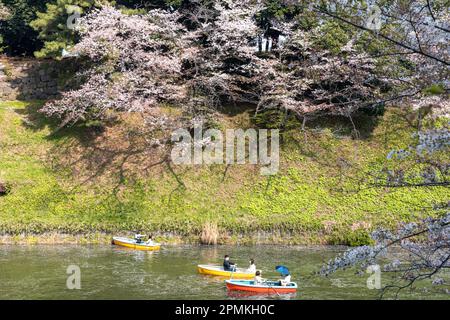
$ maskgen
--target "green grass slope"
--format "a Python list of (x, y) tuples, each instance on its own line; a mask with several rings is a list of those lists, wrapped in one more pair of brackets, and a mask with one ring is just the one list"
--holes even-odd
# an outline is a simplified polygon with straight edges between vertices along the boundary
[[(325, 243), (358, 245), (369, 242), (368, 232), (379, 226), (393, 227), (401, 221), (412, 221), (423, 215), (423, 209), (444, 201), (448, 196), (448, 189), (443, 187), (425, 188), (382, 188), (372, 186), (372, 174), (387, 165), (386, 154), (393, 148), (406, 146), (412, 142), (411, 134), (414, 130), (410, 119), (400, 112), (389, 110), (381, 117), (368, 123), (361, 119), (361, 139), (352, 139), (341, 121), (311, 124), (305, 131), (291, 130), (283, 135), (280, 172), (272, 177), (259, 176), (259, 167), (251, 165), (215, 166), (176, 166), (172, 168), (185, 187), (181, 187), (172, 172), (162, 165), (144, 169), (141, 165), (146, 156), (131, 150), (131, 144), (119, 152), (121, 133), (114, 127), (99, 136), (80, 135), (75, 128), (60, 134), (52, 134), (52, 125), (40, 117), (36, 111), (42, 102), (0, 102), (0, 180), (11, 185), (11, 193), (0, 198), (0, 234), (7, 235), (27, 234), (36, 235), (52, 232), (72, 234), (107, 233), (124, 233), (137, 230), (156, 233), (162, 240), (176, 236), (196, 241), (205, 229), (218, 226), (219, 242), (241, 242), (313, 244)], [(233, 116), (223, 116), (221, 127), (249, 125), (246, 111)]]

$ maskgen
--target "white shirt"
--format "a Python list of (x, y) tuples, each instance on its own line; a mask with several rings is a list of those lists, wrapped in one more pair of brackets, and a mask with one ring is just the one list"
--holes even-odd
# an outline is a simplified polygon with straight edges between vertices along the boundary
[(249, 272), (255, 273), (256, 272), (256, 268), (255, 264), (251, 264), (247, 270)]
[(254, 279), (254, 283), (257, 284), (262, 283), (263, 281), (261, 276), (255, 276)]
[(292, 276), (288, 275), (284, 277), (285, 278), (281, 280), (281, 285), (284, 286), (288, 285), (291, 281), (291, 277)]

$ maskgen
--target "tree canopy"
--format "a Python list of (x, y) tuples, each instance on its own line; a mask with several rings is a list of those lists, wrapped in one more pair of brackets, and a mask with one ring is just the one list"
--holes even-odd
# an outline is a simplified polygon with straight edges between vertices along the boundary
[[(351, 117), (358, 109), (376, 109), (388, 104), (420, 106), (430, 105), (447, 108), (446, 81), (448, 74), (448, 35), (445, 25), (445, 16), (431, 9), (416, 11), (427, 2), (416, 1), (394, 7), (387, 3), (380, 10), (380, 29), (373, 30), (364, 23), (372, 17), (367, 2), (355, 2), (342, 7), (341, 2), (301, 2), (293, 9), (291, 5), (285, 5), (248, 0), (244, 1), (185, 1), (176, 8), (148, 8), (143, 12), (126, 12), (115, 7), (99, 3), (80, 19), (80, 23), (72, 32), (79, 38), (71, 51), (89, 61), (88, 70), (82, 70), (77, 77), (84, 83), (79, 91), (72, 91), (64, 95), (62, 101), (50, 103), (43, 111), (64, 119), (63, 124), (74, 123), (87, 117), (101, 119), (109, 109), (127, 111), (151, 107), (158, 103), (179, 103), (192, 110), (216, 109), (227, 103), (248, 103), (256, 105), (256, 114), (273, 111), (292, 114), (299, 119), (330, 113)], [(56, 52), (62, 48), (50, 40), (44, 49), (55, 45)], [(90, 101), (86, 89), (96, 92)], [(407, 12), (412, 18), (406, 21), (402, 18)], [(430, 26), (429, 19), (435, 19), (435, 23)], [(430, 90), (442, 86), (442, 91)], [(115, 89), (123, 94), (111, 94)], [(87, 110), (94, 110), (88, 117)], [(75, 107), (84, 100), (79, 109)], [(58, 108), (50, 107), (59, 104)]]

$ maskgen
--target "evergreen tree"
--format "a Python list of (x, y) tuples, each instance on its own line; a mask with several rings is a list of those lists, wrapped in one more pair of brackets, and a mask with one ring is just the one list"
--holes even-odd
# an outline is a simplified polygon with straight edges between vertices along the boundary
[(102, 0), (57, 0), (46, 4), (45, 10), (37, 12), (37, 18), (30, 23), (31, 27), (38, 32), (38, 38), (44, 42), (43, 47), (39, 50), (35, 52), (36, 57), (56, 57), (60, 56), (62, 49), (72, 46), (77, 40), (73, 27), (78, 17), (96, 7), (100, 7), (106, 4), (114, 4), (114, 1)]
[(4, 52), (10, 55), (30, 55), (38, 48), (42, 45), (40, 41), (37, 37), (37, 32), (32, 29), (29, 25), (30, 22), (36, 18), (36, 12), (44, 8), (44, 3), (39, 0), (0, 0), (0, 50), (2, 47)]

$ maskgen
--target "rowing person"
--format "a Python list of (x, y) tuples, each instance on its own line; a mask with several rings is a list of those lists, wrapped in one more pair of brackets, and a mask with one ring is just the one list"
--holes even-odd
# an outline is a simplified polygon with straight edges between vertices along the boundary
[(236, 264), (230, 261), (230, 259), (228, 255), (225, 255), (224, 258), (223, 267), (225, 271), (236, 271)]
[(143, 238), (145, 238), (145, 235), (138, 233), (136, 234), (135, 234), (134, 238), (137, 244), (141, 244), (143, 242)]

